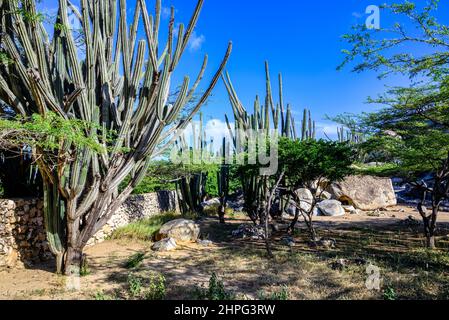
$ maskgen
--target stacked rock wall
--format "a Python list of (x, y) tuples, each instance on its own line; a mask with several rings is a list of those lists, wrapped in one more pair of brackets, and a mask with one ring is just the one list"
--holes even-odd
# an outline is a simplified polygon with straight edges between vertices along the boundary
[[(49, 250), (45, 232), (43, 213), (43, 202), (39, 199), (0, 199), (0, 267), (5, 266), (14, 266), (20, 262), (26, 265), (51, 258), (52, 256)], [(163, 212), (172, 211), (178, 211), (178, 206), (176, 192), (168, 191), (141, 195), (133, 195), (123, 204), (110, 220), (93, 238), (89, 243), (90, 245), (102, 242), (118, 228), (135, 221), (157, 215)]]

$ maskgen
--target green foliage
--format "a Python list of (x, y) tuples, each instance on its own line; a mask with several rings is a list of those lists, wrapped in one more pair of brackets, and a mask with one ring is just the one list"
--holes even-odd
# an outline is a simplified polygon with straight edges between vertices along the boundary
[(213, 197), (218, 197), (219, 195), (218, 176), (218, 166), (217, 166), (211, 170), (208, 171), (207, 179), (205, 187), (205, 191), (208, 196)]
[(94, 294), (93, 298), (98, 301), (104, 301), (115, 300), (115, 297), (112, 296), (104, 293), (103, 291), (99, 291)]
[(139, 252), (129, 257), (125, 264), (125, 268), (130, 269), (134, 269), (140, 266), (144, 260), (145, 258), (145, 253), (143, 252)]
[(123, 239), (134, 240), (151, 241), (153, 237), (159, 230), (164, 224), (172, 220), (179, 218), (179, 215), (175, 213), (165, 213), (149, 218), (138, 221), (119, 228), (113, 232), (110, 239)]
[[(156, 192), (161, 191), (172, 191), (176, 189), (176, 183), (171, 181), (176, 178), (176, 173), (180, 170), (180, 166), (174, 165), (168, 161), (160, 160), (162, 161), (154, 161), (150, 163), (147, 173), (140, 183), (134, 188), (133, 194), (143, 194)], [(131, 177), (127, 177), (122, 183), (120, 187), (121, 190), (127, 186), (131, 179)]]
[(0, 147), (6, 149), (12, 149), (24, 146), (30, 146), (41, 149), (45, 152), (51, 152), (59, 149), (63, 143), (68, 143), (80, 148), (84, 147), (99, 153), (103, 153), (107, 150), (98, 142), (98, 130), (102, 130), (94, 124), (76, 119), (66, 119), (54, 113), (48, 112), (45, 117), (38, 114), (34, 114), (28, 118), (18, 116), (14, 119), (8, 119), (0, 118), (0, 130), (3, 134), (0, 138)]
[(226, 291), (222, 280), (219, 279), (217, 275), (213, 273), (209, 281), (209, 286), (207, 296), (209, 301), (210, 300), (232, 300), (233, 295), (227, 291)]
[(130, 273), (128, 276), (127, 280), (128, 286), (128, 291), (130, 295), (130, 296), (135, 298), (140, 296), (142, 292), (142, 289), (143, 279), (140, 277)]
[(303, 141), (281, 138), (279, 142), (279, 159), (280, 171), (285, 172), (287, 184), (293, 188), (306, 187), (311, 187), (311, 184), (318, 179), (324, 179), (330, 182), (340, 180), (352, 172), (351, 166), (354, 159), (354, 151), (348, 143), (343, 143), (320, 140), (309, 140)]
[[(143, 194), (169, 190), (171, 191), (176, 190), (176, 180), (183, 176), (187, 176), (201, 173), (202, 172), (207, 172), (207, 178), (205, 186), (205, 193), (210, 197), (219, 197), (218, 188), (217, 177), (219, 169), (219, 165), (215, 164), (191, 165), (174, 164), (169, 161), (163, 160), (155, 161), (150, 164), (146, 175), (140, 184), (134, 189), (133, 194)], [(231, 170), (229, 184), (230, 182), (230, 193), (236, 192), (240, 187), (240, 181), (236, 173), (236, 169), (234, 166)], [(121, 183), (120, 190), (124, 189), (131, 179), (131, 177), (128, 177)]]
[[(391, 155), (399, 166), (403, 176), (407, 177), (421, 196), (417, 208), (423, 219), (427, 247), (435, 248), (435, 233), (438, 215), (442, 201), (449, 198), (449, 56), (448, 52), (449, 42), (449, 27), (439, 23), (436, 14), (439, 1), (435, 0), (423, 7), (409, 1), (399, 4), (384, 5), (383, 9), (396, 15), (407, 18), (414, 29), (409, 28), (397, 22), (392, 29), (375, 32), (385, 38), (379, 38), (365, 28), (355, 28), (355, 33), (344, 37), (353, 47), (343, 64), (359, 59), (353, 71), (374, 70), (380, 72), (380, 77), (397, 73), (407, 77), (411, 80), (409, 86), (393, 87), (384, 94), (375, 99), (369, 98), (368, 102), (385, 105), (383, 109), (359, 117), (359, 125), (369, 135), (368, 146), (377, 148), (380, 152)], [(428, 214), (424, 209), (425, 201), (431, 196), (432, 213)]]
[(204, 288), (197, 288), (195, 295), (197, 299), (201, 300), (222, 301), (227, 300), (231, 300), (235, 299), (235, 295), (225, 289), (223, 281), (219, 279), (215, 272), (213, 273), (210, 278), (207, 290)]
[(384, 164), (380, 164), (377, 166), (367, 166), (364, 164), (357, 164), (353, 166), (354, 170), (356, 174), (365, 175), (377, 176), (382, 177), (389, 177), (396, 176), (400, 175), (402, 171), (401, 167), (397, 164), (393, 163), (386, 163)]
[(144, 292), (144, 299), (147, 300), (164, 300), (166, 295), (166, 288), (165, 284), (166, 280), (164, 276), (162, 274), (156, 275), (154, 275), (154, 274), (150, 276), (150, 280)]
[(1, 52), (0, 53), (0, 65), (8, 66), (9, 65), (13, 64), (14, 62), (7, 53)]
[(287, 286), (283, 286), (281, 290), (279, 291), (277, 291), (267, 295), (267, 294), (262, 291), (258, 293), (259, 299), (259, 300), (278, 301), (285, 301), (289, 300), (290, 296), (289, 290)]
[(86, 276), (91, 274), (91, 270), (89, 266), (88, 259), (85, 257), (82, 262), (80, 269), (80, 275), (81, 277)]
[[(383, 16), (394, 15), (396, 21), (407, 21), (407, 24), (398, 22), (391, 27), (375, 31), (367, 29), (365, 25), (355, 25), (353, 34), (347, 34), (342, 37), (353, 48), (342, 50), (346, 57), (339, 69), (352, 62), (357, 61), (353, 69), (356, 73), (368, 70), (380, 71), (379, 77), (384, 77), (393, 73), (399, 73), (407, 76), (419, 78), (429, 78), (437, 81), (447, 76), (448, 72), (447, 66), (449, 59), (447, 52), (449, 41), (449, 28), (437, 21), (436, 12), (439, 1), (429, 1), (428, 5), (416, 5), (412, 0), (382, 6)], [(390, 50), (400, 46), (401, 50)]]
[(389, 287), (385, 289), (383, 293), (384, 300), (387, 300), (392, 301), (397, 300), (397, 296), (396, 292), (393, 287)]
[(166, 295), (166, 287), (165, 283), (166, 281), (165, 277), (161, 274), (151, 274), (147, 277), (136, 275), (130, 273), (127, 278), (128, 288), (128, 292), (131, 297), (135, 299), (150, 300), (163, 300)]
[(430, 269), (440, 271), (446, 271), (449, 267), (449, 252), (446, 250), (430, 250), (426, 248), (422, 248), (408, 251), (403, 257), (405, 266), (418, 266), (425, 269)]

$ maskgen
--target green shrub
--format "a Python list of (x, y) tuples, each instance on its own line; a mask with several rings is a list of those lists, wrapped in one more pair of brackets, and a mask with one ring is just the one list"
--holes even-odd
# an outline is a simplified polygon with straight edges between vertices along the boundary
[(127, 283), (128, 281), (128, 293), (131, 298), (143, 300), (161, 300), (165, 299), (166, 293), (166, 286), (165, 284), (166, 280), (164, 276), (160, 274), (150, 274), (149, 277), (145, 277), (132, 274), (129, 273)]
[(153, 236), (157, 233), (164, 224), (172, 220), (176, 219), (180, 217), (177, 213), (165, 213), (149, 218), (134, 222), (130, 224), (115, 230), (111, 236), (111, 239), (118, 239), (139, 240), (148, 241), (152, 240)]
[(148, 285), (144, 292), (144, 296), (143, 294), (145, 300), (161, 300), (165, 299), (166, 293), (166, 288), (165, 284), (166, 280), (164, 276), (162, 274), (156, 275), (155, 276), (154, 274), (150, 276), (150, 280)]
[(142, 278), (138, 276), (132, 275), (134, 274), (129, 274), (127, 279), (128, 287), (128, 291), (131, 297), (135, 298), (140, 296), (142, 291)]
[(201, 288), (196, 288), (194, 295), (197, 299), (202, 300), (222, 301), (223, 300), (231, 300), (235, 299), (235, 295), (225, 289), (223, 281), (219, 279), (217, 275), (213, 273), (209, 280), (209, 284), (207, 289)]
[(397, 300), (397, 296), (395, 291), (394, 288), (390, 287), (386, 288), (383, 293), (384, 300), (391, 300), (389, 301)]
[(268, 295), (263, 292), (259, 292), (259, 300), (267, 300), (280, 301), (284, 301), (289, 300), (290, 296), (289, 290), (287, 286), (283, 286), (281, 290), (279, 291), (274, 292)]

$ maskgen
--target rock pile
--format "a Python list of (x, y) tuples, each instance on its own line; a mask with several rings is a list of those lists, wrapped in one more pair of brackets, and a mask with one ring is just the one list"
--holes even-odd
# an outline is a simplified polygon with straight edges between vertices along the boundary
[(232, 232), (232, 236), (235, 238), (242, 239), (261, 240), (265, 240), (265, 232), (263, 227), (261, 226), (257, 226), (249, 224), (241, 224), (237, 229)]

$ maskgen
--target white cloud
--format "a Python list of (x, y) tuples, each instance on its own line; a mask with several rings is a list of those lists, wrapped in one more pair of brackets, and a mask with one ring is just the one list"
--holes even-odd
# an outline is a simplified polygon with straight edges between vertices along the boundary
[[(190, 37), (188, 45), (189, 50), (192, 52), (200, 50), (203, 44), (206, 40), (206, 37), (202, 34), (198, 35), (196, 31), (193, 31)], [(179, 35), (179, 31), (180, 23), (176, 23), (173, 33), (173, 34), (176, 39)]]
[[(228, 129), (227, 124), (219, 119), (211, 119), (204, 124), (203, 130), (206, 134), (206, 141), (209, 147), (212, 140), (213, 142), (212, 149), (215, 153), (220, 150), (223, 142), (223, 138), (227, 138), (227, 141), (231, 141), (231, 137)], [(184, 136), (187, 144), (190, 146), (193, 144), (194, 135), (193, 134), (193, 127), (195, 128), (195, 137), (198, 138), (199, 136), (199, 121), (195, 120), (197, 121), (193, 121), (193, 126), (190, 124), (187, 127), (184, 132)], [(235, 124), (231, 123), (231, 128), (233, 128)]]
[(169, 7), (162, 7), (161, 10), (161, 15), (163, 19), (169, 19), (171, 15), (171, 8)]
[(203, 44), (206, 40), (205, 36), (201, 34), (199, 35), (194, 31), (191, 35), (189, 42), (189, 50), (192, 51), (196, 51), (200, 50)]
[(358, 19), (362, 17), (363, 15), (361, 13), (357, 12), (353, 12), (352, 15), (354, 17)]

